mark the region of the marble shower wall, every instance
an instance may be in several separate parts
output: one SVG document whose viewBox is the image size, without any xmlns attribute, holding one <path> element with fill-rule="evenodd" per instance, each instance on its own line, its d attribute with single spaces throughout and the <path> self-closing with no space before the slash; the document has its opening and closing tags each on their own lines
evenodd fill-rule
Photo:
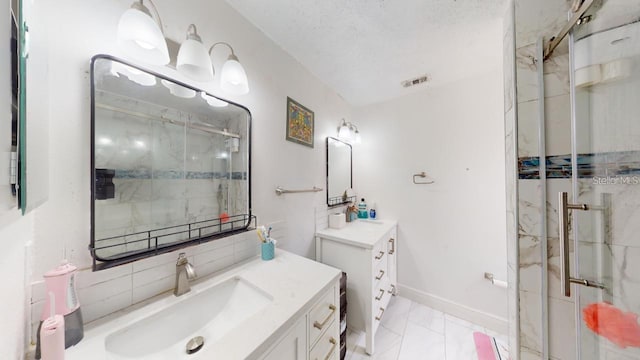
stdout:
<svg viewBox="0 0 640 360">
<path fill-rule="evenodd" d="M 517 193 L 518 172 L 517 167 L 517 137 L 515 93 L 516 80 L 515 75 L 515 12 L 514 1 L 509 1 L 504 17 L 503 30 L 503 45 L 504 57 L 503 62 L 504 96 L 505 150 L 506 219 L 507 257 L 508 305 L 508 315 L 509 331 L 508 336 L 510 349 L 519 349 L 519 320 L 518 260 L 518 245 L 517 210 L 518 206 Z M 514 360 L 518 359 L 517 352 L 512 352 Z"/>
<path fill-rule="evenodd" d="M 248 212 L 248 203 L 245 138 L 240 139 L 239 151 L 232 151 L 226 142 L 229 138 L 186 127 L 177 123 L 142 118 L 98 107 L 96 111 L 96 167 L 116 170 L 113 182 L 115 186 L 115 195 L 114 199 L 96 200 L 95 205 L 96 220 L 95 235 L 99 248 L 108 245 L 113 247 L 100 250 L 99 255 L 103 257 L 147 248 L 146 234 L 122 236 L 129 234 L 173 226 L 173 228 L 152 233 L 161 236 L 158 240 L 159 245 L 187 238 L 189 228 L 186 224 L 197 222 L 207 226 L 217 225 L 220 214 L 244 214 Z M 184 123 L 193 119 L 194 115 L 131 100 L 114 99 L 111 95 L 98 93 L 99 101 L 120 105 L 131 111 L 149 113 Z M 237 125 L 245 121 L 227 122 L 225 129 L 240 134 L 246 133 L 246 125 Z M 201 235 L 229 229 L 231 225 L 228 223 L 203 229 Z"/>
</svg>

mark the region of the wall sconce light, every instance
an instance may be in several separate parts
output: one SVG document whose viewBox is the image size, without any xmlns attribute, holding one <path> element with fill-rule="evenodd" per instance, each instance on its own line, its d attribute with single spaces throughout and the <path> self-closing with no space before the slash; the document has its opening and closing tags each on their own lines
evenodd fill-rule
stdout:
<svg viewBox="0 0 640 360">
<path fill-rule="evenodd" d="M 221 73 L 220 85 L 222 90 L 235 95 L 240 95 L 247 94 L 249 91 L 248 81 L 246 73 L 243 67 L 240 63 L 239 60 L 235 54 L 233 49 L 228 43 L 222 42 L 218 42 L 211 46 L 208 52 L 210 56 L 216 45 L 225 45 L 230 49 L 231 53 L 222 68 Z"/>
<path fill-rule="evenodd" d="M 129 9 L 124 12 L 120 18 L 118 26 L 117 35 L 118 44 L 131 56 L 135 59 L 156 65 L 165 65 L 169 63 L 170 59 L 166 42 L 162 29 L 162 23 L 155 5 L 149 0 L 156 15 L 157 21 L 153 18 L 148 8 L 143 4 L 143 0 L 139 0 L 134 2 Z"/>
<path fill-rule="evenodd" d="M 361 136 L 357 127 L 357 126 L 350 122 L 346 122 L 346 120 L 342 118 L 342 123 L 338 129 L 338 138 L 344 141 L 357 144 L 361 143 Z"/>
<path fill-rule="evenodd" d="M 186 40 L 181 45 L 177 56 L 176 69 L 185 75 L 194 80 L 206 82 L 207 81 L 212 81 L 214 77 L 214 72 L 211 60 L 206 48 L 205 48 L 194 24 L 190 24 L 187 30 Z"/>
</svg>

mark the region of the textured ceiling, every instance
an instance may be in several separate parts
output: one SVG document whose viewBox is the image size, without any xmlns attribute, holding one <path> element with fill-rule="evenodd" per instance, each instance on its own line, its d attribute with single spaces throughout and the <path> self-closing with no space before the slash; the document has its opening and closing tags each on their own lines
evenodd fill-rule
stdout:
<svg viewBox="0 0 640 360">
<path fill-rule="evenodd" d="M 354 106 L 378 102 L 485 72 L 493 64 L 500 66 L 502 59 L 502 17 L 505 11 L 505 0 L 321 0 L 224 0 Z M 419 76 L 427 73 L 431 79 L 427 83 L 406 89 L 400 86 L 401 81 Z"/>
</svg>

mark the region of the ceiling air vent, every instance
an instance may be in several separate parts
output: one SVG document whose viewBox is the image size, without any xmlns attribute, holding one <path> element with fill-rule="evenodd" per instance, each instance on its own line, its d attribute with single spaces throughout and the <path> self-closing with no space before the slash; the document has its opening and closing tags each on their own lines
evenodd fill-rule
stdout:
<svg viewBox="0 0 640 360">
<path fill-rule="evenodd" d="M 406 88 L 420 84 L 428 81 L 429 79 L 430 78 L 426 75 L 425 75 L 412 79 L 406 80 L 401 82 L 401 85 Z"/>
</svg>

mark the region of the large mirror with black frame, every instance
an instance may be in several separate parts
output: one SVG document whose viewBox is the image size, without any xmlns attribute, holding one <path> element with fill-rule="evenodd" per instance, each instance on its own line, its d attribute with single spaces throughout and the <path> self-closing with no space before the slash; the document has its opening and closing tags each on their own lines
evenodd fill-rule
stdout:
<svg viewBox="0 0 640 360">
<path fill-rule="evenodd" d="M 94 259 L 94 271 L 164 252 L 214 239 L 247 229 L 251 220 L 250 197 L 250 112 L 245 107 L 222 100 L 198 89 L 106 55 L 97 55 L 91 62 L 92 90 L 92 200 L 91 252 Z"/>
<path fill-rule="evenodd" d="M 351 193 L 352 183 L 352 148 L 350 144 L 328 136 L 326 141 L 327 159 L 327 205 L 331 207 L 346 204 L 354 200 Z"/>
</svg>

